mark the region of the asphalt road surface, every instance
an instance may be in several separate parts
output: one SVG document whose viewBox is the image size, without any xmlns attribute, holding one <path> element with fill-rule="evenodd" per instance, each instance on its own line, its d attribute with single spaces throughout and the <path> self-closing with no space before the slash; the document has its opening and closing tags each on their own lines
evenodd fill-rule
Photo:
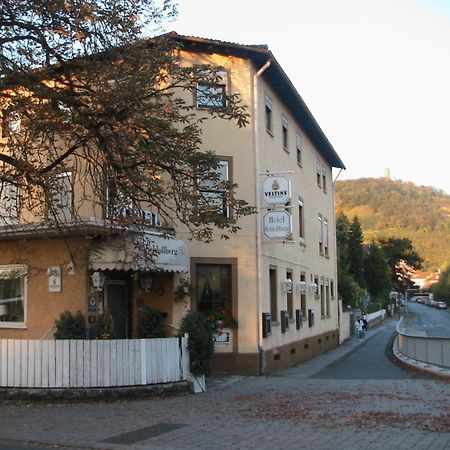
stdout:
<svg viewBox="0 0 450 450">
<path fill-rule="evenodd" d="M 413 334 L 418 334 L 422 336 L 443 337 L 450 337 L 450 311 L 447 309 L 438 309 L 414 302 L 408 302 L 406 309 L 406 332 Z"/>
</svg>

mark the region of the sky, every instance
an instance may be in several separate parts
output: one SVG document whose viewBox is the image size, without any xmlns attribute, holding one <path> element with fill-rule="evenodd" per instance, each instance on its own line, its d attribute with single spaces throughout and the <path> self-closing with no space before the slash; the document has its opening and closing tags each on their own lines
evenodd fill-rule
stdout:
<svg viewBox="0 0 450 450">
<path fill-rule="evenodd" d="M 450 195 L 450 69 L 450 0 L 228 0 L 223 2 L 200 0 L 175 0 L 178 5 L 179 14 L 177 19 L 166 26 L 166 31 L 175 31 L 181 34 L 246 44 L 266 44 L 291 80 L 345 165 L 347 170 L 333 174 L 340 180 L 367 177 L 381 178 L 389 171 L 391 178 L 437 188 Z"/>
</svg>

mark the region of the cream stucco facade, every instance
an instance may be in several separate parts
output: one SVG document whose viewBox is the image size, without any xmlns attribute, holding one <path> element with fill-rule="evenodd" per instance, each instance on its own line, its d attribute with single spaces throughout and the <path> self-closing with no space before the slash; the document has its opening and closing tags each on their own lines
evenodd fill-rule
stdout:
<svg viewBox="0 0 450 450">
<path fill-rule="evenodd" d="M 63 310 L 81 311 L 86 315 L 89 329 L 94 338 L 96 324 L 106 307 L 117 308 L 120 337 L 135 337 L 137 333 L 137 315 L 140 307 L 147 306 L 161 310 L 171 334 L 176 333 L 180 321 L 190 309 L 203 309 L 209 313 L 219 306 L 237 322 L 237 326 L 226 328 L 217 337 L 214 368 L 217 372 L 264 374 L 297 363 L 339 344 L 339 322 L 337 288 L 333 167 L 343 169 L 344 165 L 307 108 L 300 96 L 269 50 L 263 46 L 248 46 L 173 35 L 182 45 L 180 64 L 190 65 L 207 64 L 220 68 L 226 75 L 226 93 L 239 94 L 249 113 L 249 124 L 241 129 L 229 121 L 218 118 L 203 122 L 202 149 L 214 151 L 223 165 L 227 180 L 238 185 L 237 196 L 256 207 L 258 213 L 239 219 L 240 230 L 227 240 L 221 239 L 219 230 L 211 243 L 192 241 L 188 229 L 174 223 L 174 231 L 187 262 L 171 261 L 152 274 L 151 289 L 143 288 L 140 272 L 111 261 L 114 251 L 104 252 L 104 261 L 93 262 L 95 222 L 69 235 L 77 247 L 75 272 L 71 266 L 75 255 L 68 251 L 62 239 L 56 235 L 44 238 L 20 233 L 16 235 L 4 233 L 0 242 L 0 270 L 20 263 L 30 272 L 23 282 L 21 303 L 25 305 L 25 315 L 16 323 L 0 321 L 0 338 L 51 338 L 54 321 Z M 271 239 L 264 231 L 264 218 L 270 207 L 292 216 L 292 232 L 283 239 Z M 267 205 L 262 194 L 262 183 L 269 176 L 290 181 L 291 190 L 289 202 L 273 206 Z M 49 270 L 52 266 L 61 268 L 59 290 L 50 290 Z M 189 282 L 193 289 L 192 296 L 181 300 L 175 296 L 175 290 L 182 282 Z M 105 284 L 102 290 L 93 288 L 91 277 L 94 271 L 104 275 Z M 102 212 L 82 204 L 87 222 Z M 208 104 L 196 109 L 198 115 L 203 115 Z M 232 221 L 234 212 L 226 211 Z"/>
</svg>

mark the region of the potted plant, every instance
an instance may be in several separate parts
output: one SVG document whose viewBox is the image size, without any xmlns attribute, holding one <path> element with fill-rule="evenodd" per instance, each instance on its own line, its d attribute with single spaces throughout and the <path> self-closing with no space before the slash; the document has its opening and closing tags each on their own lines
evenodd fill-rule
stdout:
<svg viewBox="0 0 450 450">
<path fill-rule="evenodd" d="M 193 376 L 191 383 L 191 388 L 195 392 L 205 392 L 205 376 L 211 372 L 212 364 L 212 357 L 214 350 L 213 338 L 214 330 L 206 314 L 198 311 L 190 311 L 183 319 L 180 326 L 180 335 L 188 334 L 188 346 L 190 357 L 190 370 Z"/>
</svg>

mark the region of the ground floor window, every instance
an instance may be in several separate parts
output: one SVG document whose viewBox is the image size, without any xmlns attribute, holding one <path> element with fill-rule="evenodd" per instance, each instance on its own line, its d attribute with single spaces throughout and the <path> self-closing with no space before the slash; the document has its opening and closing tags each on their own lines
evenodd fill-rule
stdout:
<svg viewBox="0 0 450 450">
<path fill-rule="evenodd" d="M 25 325 L 26 303 L 26 266 L 20 265 L 0 265 L 0 327 L 10 327 Z"/>
<path fill-rule="evenodd" d="M 232 285 L 231 272 L 231 266 L 223 264 L 198 264 L 196 267 L 196 280 L 197 306 L 198 310 L 207 313 L 219 314 L 220 313 L 231 315 L 231 289 Z"/>
</svg>

